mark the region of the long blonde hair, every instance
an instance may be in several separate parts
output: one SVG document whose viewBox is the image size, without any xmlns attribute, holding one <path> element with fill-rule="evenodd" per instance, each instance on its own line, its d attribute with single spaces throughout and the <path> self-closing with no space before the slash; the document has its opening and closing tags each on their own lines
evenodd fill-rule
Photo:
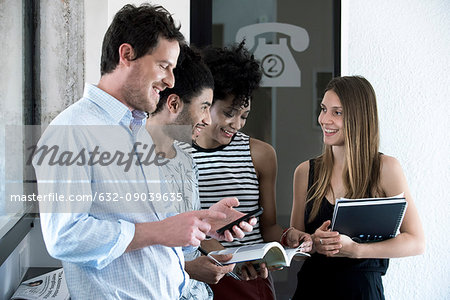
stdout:
<svg viewBox="0 0 450 300">
<path fill-rule="evenodd" d="M 381 196 L 382 192 L 379 186 L 380 163 L 378 118 L 375 91 L 372 86 L 365 78 L 358 76 L 347 76 L 332 79 L 328 84 L 325 91 L 333 90 L 340 99 L 343 110 L 343 124 L 345 155 L 345 165 L 342 175 L 345 191 L 345 198 L 357 198 Z M 331 185 L 331 178 L 334 160 L 331 145 L 324 145 L 323 153 L 316 159 L 314 169 L 314 183 L 308 191 L 308 201 L 314 201 L 308 222 L 311 222 L 318 214 L 321 202 L 330 190 L 334 196 Z"/>
</svg>

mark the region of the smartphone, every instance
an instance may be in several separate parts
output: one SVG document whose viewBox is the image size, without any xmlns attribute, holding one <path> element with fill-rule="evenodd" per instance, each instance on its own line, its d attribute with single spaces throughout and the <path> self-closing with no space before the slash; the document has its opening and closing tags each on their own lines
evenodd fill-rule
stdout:
<svg viewBox="0 0 450 300">
<path fill-rule="evenodd" d="M 263 213 L 263 209 L 264 208 L 260 207 L 259 208 L 252 211 L 251 211 L 245 215 L 230 223 L 217 230 L 216 232 L 220 234 L 223 234 L 225 230 L 231 230 L 234 225 L 239 225 L 239 223 L 243 221 L 247 221 L 254 217 L 261 215 Z"/>
</svg>

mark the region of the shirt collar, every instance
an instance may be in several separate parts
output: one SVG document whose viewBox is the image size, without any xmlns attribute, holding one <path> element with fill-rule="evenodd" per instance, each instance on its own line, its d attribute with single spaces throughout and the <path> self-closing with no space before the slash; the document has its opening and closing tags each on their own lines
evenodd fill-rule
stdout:
<svg viewBox="0 0 450 300">
<path fill-rule="evenodd" d="M 147 118 L 147 114 L 145 112 L 138 110 L 133 110 L 132 113 L 132 117 L 138 121 L 142 121 L 146 119 Z"/>
<path fill-rule="evenodd" d="M 106 92 L 102 90 L 96 86 L 92 84 L 86 83 L 83 97 L 88 99 L 96 104 L 108 113 L 115 122 L 119 124 L 123 124 L 129 126 L 130 122 L 132 118 L 132 114 L 128 107 L 118 100 Z"/>
</svg>

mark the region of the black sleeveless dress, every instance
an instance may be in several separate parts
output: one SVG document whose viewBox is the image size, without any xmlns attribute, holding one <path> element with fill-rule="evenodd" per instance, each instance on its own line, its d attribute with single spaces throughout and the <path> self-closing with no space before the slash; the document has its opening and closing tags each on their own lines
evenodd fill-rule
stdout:
<svg viewBox="0 0 450 300">
<path fill-rule="evenodd" d="M 381 276 L 385 274 L 388 267 L 389 259 L 362 259 L 340 258 L 331 258 L 315 252 L 311 257 L 306 260 L 303 265 L 297 276 L 298 279 L 297 288 L 292 299 L 384 299 L 384 293 Z M 322 200 L 317 217 L 311 222 L 305 224 L 305 232 L 311 234 L 327 220 L 331 220 L 333 214 L 334 206 L 324 197 Z M 312 186 L 314 178 L 314 160 L 310 160 L 310 168 L 308 182 L 308 189 Z M 305 211 L 305 223 L 309 218 L 313 201 L 307 203 Z"/>
</svg>

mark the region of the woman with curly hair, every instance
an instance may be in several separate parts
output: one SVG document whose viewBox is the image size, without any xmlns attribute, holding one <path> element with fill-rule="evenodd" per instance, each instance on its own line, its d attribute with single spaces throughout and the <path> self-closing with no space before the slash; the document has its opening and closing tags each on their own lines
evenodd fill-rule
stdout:
<svg viewBox="0 0 450 300">
<path fill-rule="evenodd" d="M 239 211 L 247 212 L 263 206 L 264 211 L 253 231 L 238 241 L 220 243 L 214 240 L 207 241 L 201 244 L 208 251 L 272 241 L 279 241 L 283 230 L 276 222 L 275 185 L 277 168 L 276 155 L 273 147 L 262 141 L 250 137 L 240 131 L 245 124 L 250 111 L 252 92 L 258 88 L 262 75 L 259 64 L 244 46 L 244 42 L 227 48 L 218 48 L 210 47 L 203 50 L 203 56 L 214 77 L 214 89 L 211 110 L 211 124 L 203 129 L 193 144 L 193 157 L 199 169 L 199 189 L 202 208 L 207 208 L 226 196 L 235 196 L 240 200 Z M 242 267 L 238 272 L 243 280 L 239 281 L 229 277 L 223 277 L 218 284 L 211 285 L 214 292 L 214 299 L 275 299 L 273 283 L 266 266 L 262 264 L 257 267 L 249 264 Z M 290 230 L 296 237 L 299 243 L 305 241 L 304 246 L 306 251 L 310 250 L 311 243 L 310 236 L 296 230 Z"/>
<path fill-rule="evenodd" d="M 328 85 L 321 104 L 321 112 L 318 119 L 323 132 L 324 151 L 319 157 L 301 163 L 294 172 L 294 198 L 290 225 L 311 234 L 313 238 L 313 254 L 304 264 L 298 275 L 298 285 L 293 299 L 384 299 L 384 294 L 381 276 L 385 274 L 388 268 L 389 258 L 417 255 L 423 252 L 425 246 L 423 229 L 400 164 L 395 158 L 379 152 L 379 132 L 376 100 L 375 93 L 371 85 L 365 78 L 356 76 L 334 78 Z M 335 199 L 343 197 L 349 198 L 388 197 L 395 196 L 403 193 L 408 203 L 406 212 L 398 235 L 394 238 L 378 242 L 364 243 L 357 243 L 347 236 L 328 229 L 332 218 Z"/>
</svg>

